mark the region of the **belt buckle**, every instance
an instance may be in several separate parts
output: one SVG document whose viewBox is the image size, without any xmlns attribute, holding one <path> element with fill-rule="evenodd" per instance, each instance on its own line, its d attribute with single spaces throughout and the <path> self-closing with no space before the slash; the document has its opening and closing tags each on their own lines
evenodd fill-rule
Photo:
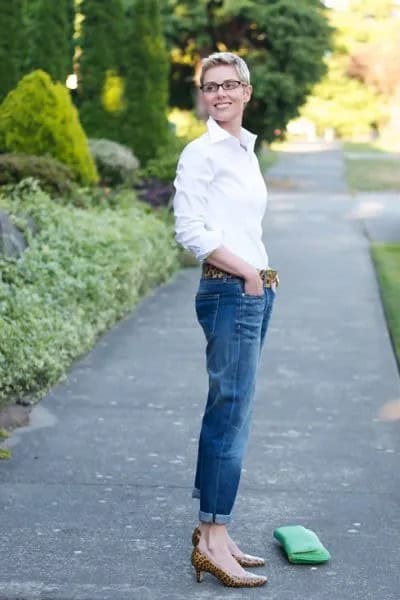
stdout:
<svg viewBox="0 0 400 600">
<path fill-rule="evenodd" d="M 271 269 L 267 269 L 264 273 L 264 277 L 263 277 L 265 284 L 266 287 L 271 287 L 272 283 L 275 283 L 277 288 L 279 285 L 279 279 L 278 272 L 275 270 Z"/>
</svg>

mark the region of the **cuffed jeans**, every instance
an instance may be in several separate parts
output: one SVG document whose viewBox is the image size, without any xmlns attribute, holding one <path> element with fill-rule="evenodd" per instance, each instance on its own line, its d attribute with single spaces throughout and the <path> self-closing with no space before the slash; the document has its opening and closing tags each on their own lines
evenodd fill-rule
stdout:
<svg viewBox="0 0 400 600">
<path fill-rule="evenodd" d="M 262 296 L 247 295 L 244 290 L 244 280 L 238 277 L 222 279 L 201 278 L 196 298 L 196 311 L 198 320 L 203 329 L 207 342 L 206 353 L 209 388 L 207 401 L 203 417 L 199 440 L 196 473 L 192 497 L 200 499 L 199 521 L 222 524 L 230 522 L 240 479 L 243 456 L 247 445 L 251 419 L 257 369 L 276 293 L 272 288 L 265 288 Z"/>
</svg>

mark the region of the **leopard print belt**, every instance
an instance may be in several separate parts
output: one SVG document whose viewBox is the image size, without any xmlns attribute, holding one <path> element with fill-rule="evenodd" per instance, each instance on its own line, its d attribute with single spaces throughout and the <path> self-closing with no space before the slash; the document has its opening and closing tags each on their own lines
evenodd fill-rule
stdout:
<svg viewBox="0 0 400 600">
<path fill-rule="evenodd" d="M 202 278 L 208 278 L 217 279 L 239 277 L 231 273 L 225 271 L 217 267 L 206 262 L 204 262 L 202 266 Z M 277 288 L 279 284 L 279 278 L 277 270 L 267 269 L 259 270 L 260 276 L 264 283 L 264 287 L 271 287 L 271 283 L 275 283 Z"/>
</svg>

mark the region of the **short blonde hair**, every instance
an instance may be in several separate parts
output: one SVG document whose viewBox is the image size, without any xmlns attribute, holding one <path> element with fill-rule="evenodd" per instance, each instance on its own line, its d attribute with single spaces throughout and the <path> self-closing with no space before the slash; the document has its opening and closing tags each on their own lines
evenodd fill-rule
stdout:
<svg viewBox="0 0 400 600">
<path fill-rule="evenodd" d="M 250 84 L 250 73 L 246 62 L 240 57 L 235 54 L 228 52 L 216 52 L 203 59 L 200 77 L 200 85 L 203 85 L 205 72 L 213 67 L 221 65 L 231 65 L 235 68 L 240 79 L 243 83 Z"/>
</svg>

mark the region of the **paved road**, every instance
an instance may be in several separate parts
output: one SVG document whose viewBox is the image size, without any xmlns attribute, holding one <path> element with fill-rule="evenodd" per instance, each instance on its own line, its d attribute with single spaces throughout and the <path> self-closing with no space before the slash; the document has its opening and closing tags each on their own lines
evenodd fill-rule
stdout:
<svg viewBox="0 0 400 600">
<path fill-rule="evenodd" d="M 380 420 L 382 407 L 400 397 L 399 378 L 386 327 L 363 227 L 343 186 L 341 155 L 336 149 L 306 154 L 296 166 L 295 177 L 305 182 L 294 192 L 272 191 L 266 219 L 266 241 L 273 265 L 279 268 L 282 280 L 259 375 L 254 422 L 231 533 L 248 552 L 267 555 L 269 584 L 261 590 L 227 590 L 209 575 L 198 585 L 189 561 L 191 532 L 197 518 L 197 501 L 190 498 L 197 440 L 207 383 L 203 356 L 204 342 L 194 317 L 193 300 L 199 274 L 197 269 L 186 270 L 145 300 L 137 311 L 100 339 L 96 347 L 73 366 L 66 381 L 54 389 L 32 412 L 32 425 L 12 435 L 13 459 L 0 465 L 1 538 L 3 546 L 0 568 L 0 598 L 10 600 L 161 600 L 266 598 L 273 600 L 400 600 L 400 575 L 398 554 L 400 527 L 400 423 Z M 316 531 L 333 556 L 330 563 L 317 567 L 289 565 L 272 536 L 275 526 L 300 523 Z M 287 155 L 269 176 L 273 179 L 278 169 L 290 174 L 294 158 Z"/>
</svg>

